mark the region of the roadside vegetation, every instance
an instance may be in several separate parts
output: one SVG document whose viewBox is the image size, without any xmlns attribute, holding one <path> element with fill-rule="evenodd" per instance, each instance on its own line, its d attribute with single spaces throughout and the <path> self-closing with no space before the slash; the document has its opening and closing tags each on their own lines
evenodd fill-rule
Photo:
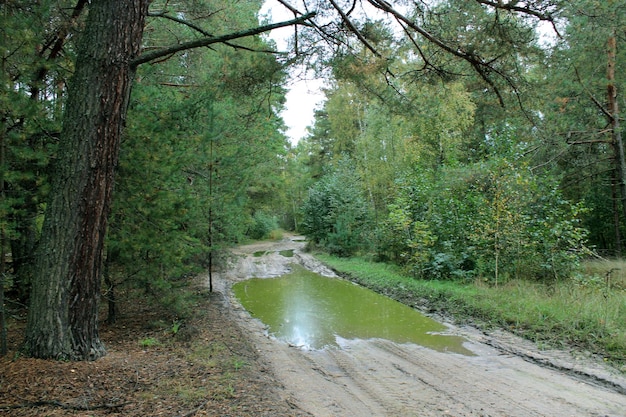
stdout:
<svg viewBox="0 0 626 417">
<path fill-rule="evenodd" d="M 480 327 L 501 327 L 547 347 L 570 348 L 601 355 L 603 359 L 616 365 L 622 372 L 626 372 L 626 262 L 608 261 L 594 261 L 585 263 L 581 274 L 574 279 L 548 284 L 523 280 L 512 280 L 496 287 L 481 280 L 466 282 L 435 279 L 431 280 L 416 279 L 407 275 L 400 267 L 388 264 L 372 262 L 362 258 L 342 258 L 326 254 L 315 255 L 339 273 L 360 284 L 424 311 L 453 317 L 458 322 L 465 323 L 469 322 Z"/>
</svg>

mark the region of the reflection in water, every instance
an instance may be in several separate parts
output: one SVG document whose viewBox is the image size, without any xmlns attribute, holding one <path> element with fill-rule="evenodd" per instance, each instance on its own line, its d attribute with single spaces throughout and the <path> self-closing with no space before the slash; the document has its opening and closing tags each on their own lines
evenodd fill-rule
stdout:
<svg viewBox="0 0 626 417">
<path fill-rule="evenodd" d="M 396 301 L 344 280 L 325 277 L 298 267 L 293 273 L 278 278 L 252 279 L 236 284 L 233 289 L 243 306 L 253 315 L 269 326 L 270 333 L 279 339 L 294 345 L 309 349 L 317 349 L 337 345 L 337 338 L 348 339 L 359 339 L 382 338 L 401 343 L 416 343 L 433 349 L 471 355 L 472 353 L 462 346 L 464 339 L 460 337 L 437 334 L 448 330 L 445 326 Z"/>
</svg>

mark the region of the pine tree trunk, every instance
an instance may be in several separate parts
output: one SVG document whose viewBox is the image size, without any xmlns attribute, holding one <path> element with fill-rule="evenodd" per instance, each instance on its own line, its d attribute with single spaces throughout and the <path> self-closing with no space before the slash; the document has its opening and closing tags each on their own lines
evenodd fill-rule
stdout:
<svg viewBox="0 0 626 417">
<path fill-rule="evenodd" d="M 41 239 L 37 255 L 26 335 L 25 349 L 32 357 L 81 360 L 96 359 L 106 353 L 98 334 L 98 309 L 103 249 L 121 133 L 126 113 L 134 71 L 129 63 L 139 52 L 149 0 L 93 0 L 90 5 L 85 31 L 81 36 L 75 72 L 69 88 L 59 151 Z"/>
</svg>

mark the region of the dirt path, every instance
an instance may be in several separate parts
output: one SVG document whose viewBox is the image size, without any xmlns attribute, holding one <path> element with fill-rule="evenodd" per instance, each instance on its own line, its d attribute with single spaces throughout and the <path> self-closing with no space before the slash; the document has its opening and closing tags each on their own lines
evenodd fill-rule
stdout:
<svg viewBox="0 0 626 417">
<path fill-rule="evenodd" d="M 245 311 L 231 292 L 232 283 L 251 277 L 269 277 L 281 275 L 289 271 L 290 263 L 296 262 L 324 275 L 334 275 L 311 256 L 302 252 L 304 243 L 291 236 L 279 242 L 268 242 L 241 247 L 236 250 L 237 260 L 229 271 L 215 279 L 216 290 L 224 293 L 228 308 L 247 332 L 261 355 L 284 386 L 283 395 L 291 404 L 315 416 L 527 416 L 626 416 L 626 380 L 601 366 L 575 359 L 567 353 L 541 351 L 531 344 L 503 332 L 486 335 L 475 329 L 451 327 L 451 333 L 461 334 L 469 340 L 465 346 L 477 355 L 472 357 L 439 352 L 411 344 L 398 344 L 384 340 L 344 341 L 341 348 L 318 351 L 307 351 L 291 347 L 268 336 L 265 327 Z M 282 257 L 277 251 L 295 249 L 293 258 Z M 260 251 L 267 252 L 262 256 L 253 256 Z"/>
</svg>

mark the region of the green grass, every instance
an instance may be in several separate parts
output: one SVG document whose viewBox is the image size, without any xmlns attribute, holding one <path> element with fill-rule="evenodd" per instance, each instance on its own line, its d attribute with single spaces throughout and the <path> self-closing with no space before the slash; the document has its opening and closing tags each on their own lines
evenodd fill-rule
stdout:
<svg viewBox="0 0 626 417">
<path fill-rule="evenodd" d="M 352 280 L 404 303 L 427 311 L 443 313 L 462 323 L 470 322 L 481 327 L 502 327 L 535 341 L 557 347 L 574 347 L 600 354 L 607 360 L 624 367 L 626 363 L 626 293 L 622 278 L 618 278 L 613 270 L 610 286 L 595 273 L 588 271 L 607 271 L 618 266 L 612 265 L 589 265 L 584 275 L 570 281 L 547 285 L 524 281 L 510 281 L 496 288 L 479 282 L 474 283 L 434 280 L 417 280 L 404 275 L 400 268 L 391 265 L 371 262 L 359 258 L 346 259 L 322 254 L 317 256 L 328 265 Z"/>
<path fill-rule="evenodd" d="M 153 346 L 158 346 L 161 344 L 156 338 L 152 337 L 148 337 L 143 339 L 139 341 L 140 346 L 144 348 L 155 347 Z"/>
</svg>

